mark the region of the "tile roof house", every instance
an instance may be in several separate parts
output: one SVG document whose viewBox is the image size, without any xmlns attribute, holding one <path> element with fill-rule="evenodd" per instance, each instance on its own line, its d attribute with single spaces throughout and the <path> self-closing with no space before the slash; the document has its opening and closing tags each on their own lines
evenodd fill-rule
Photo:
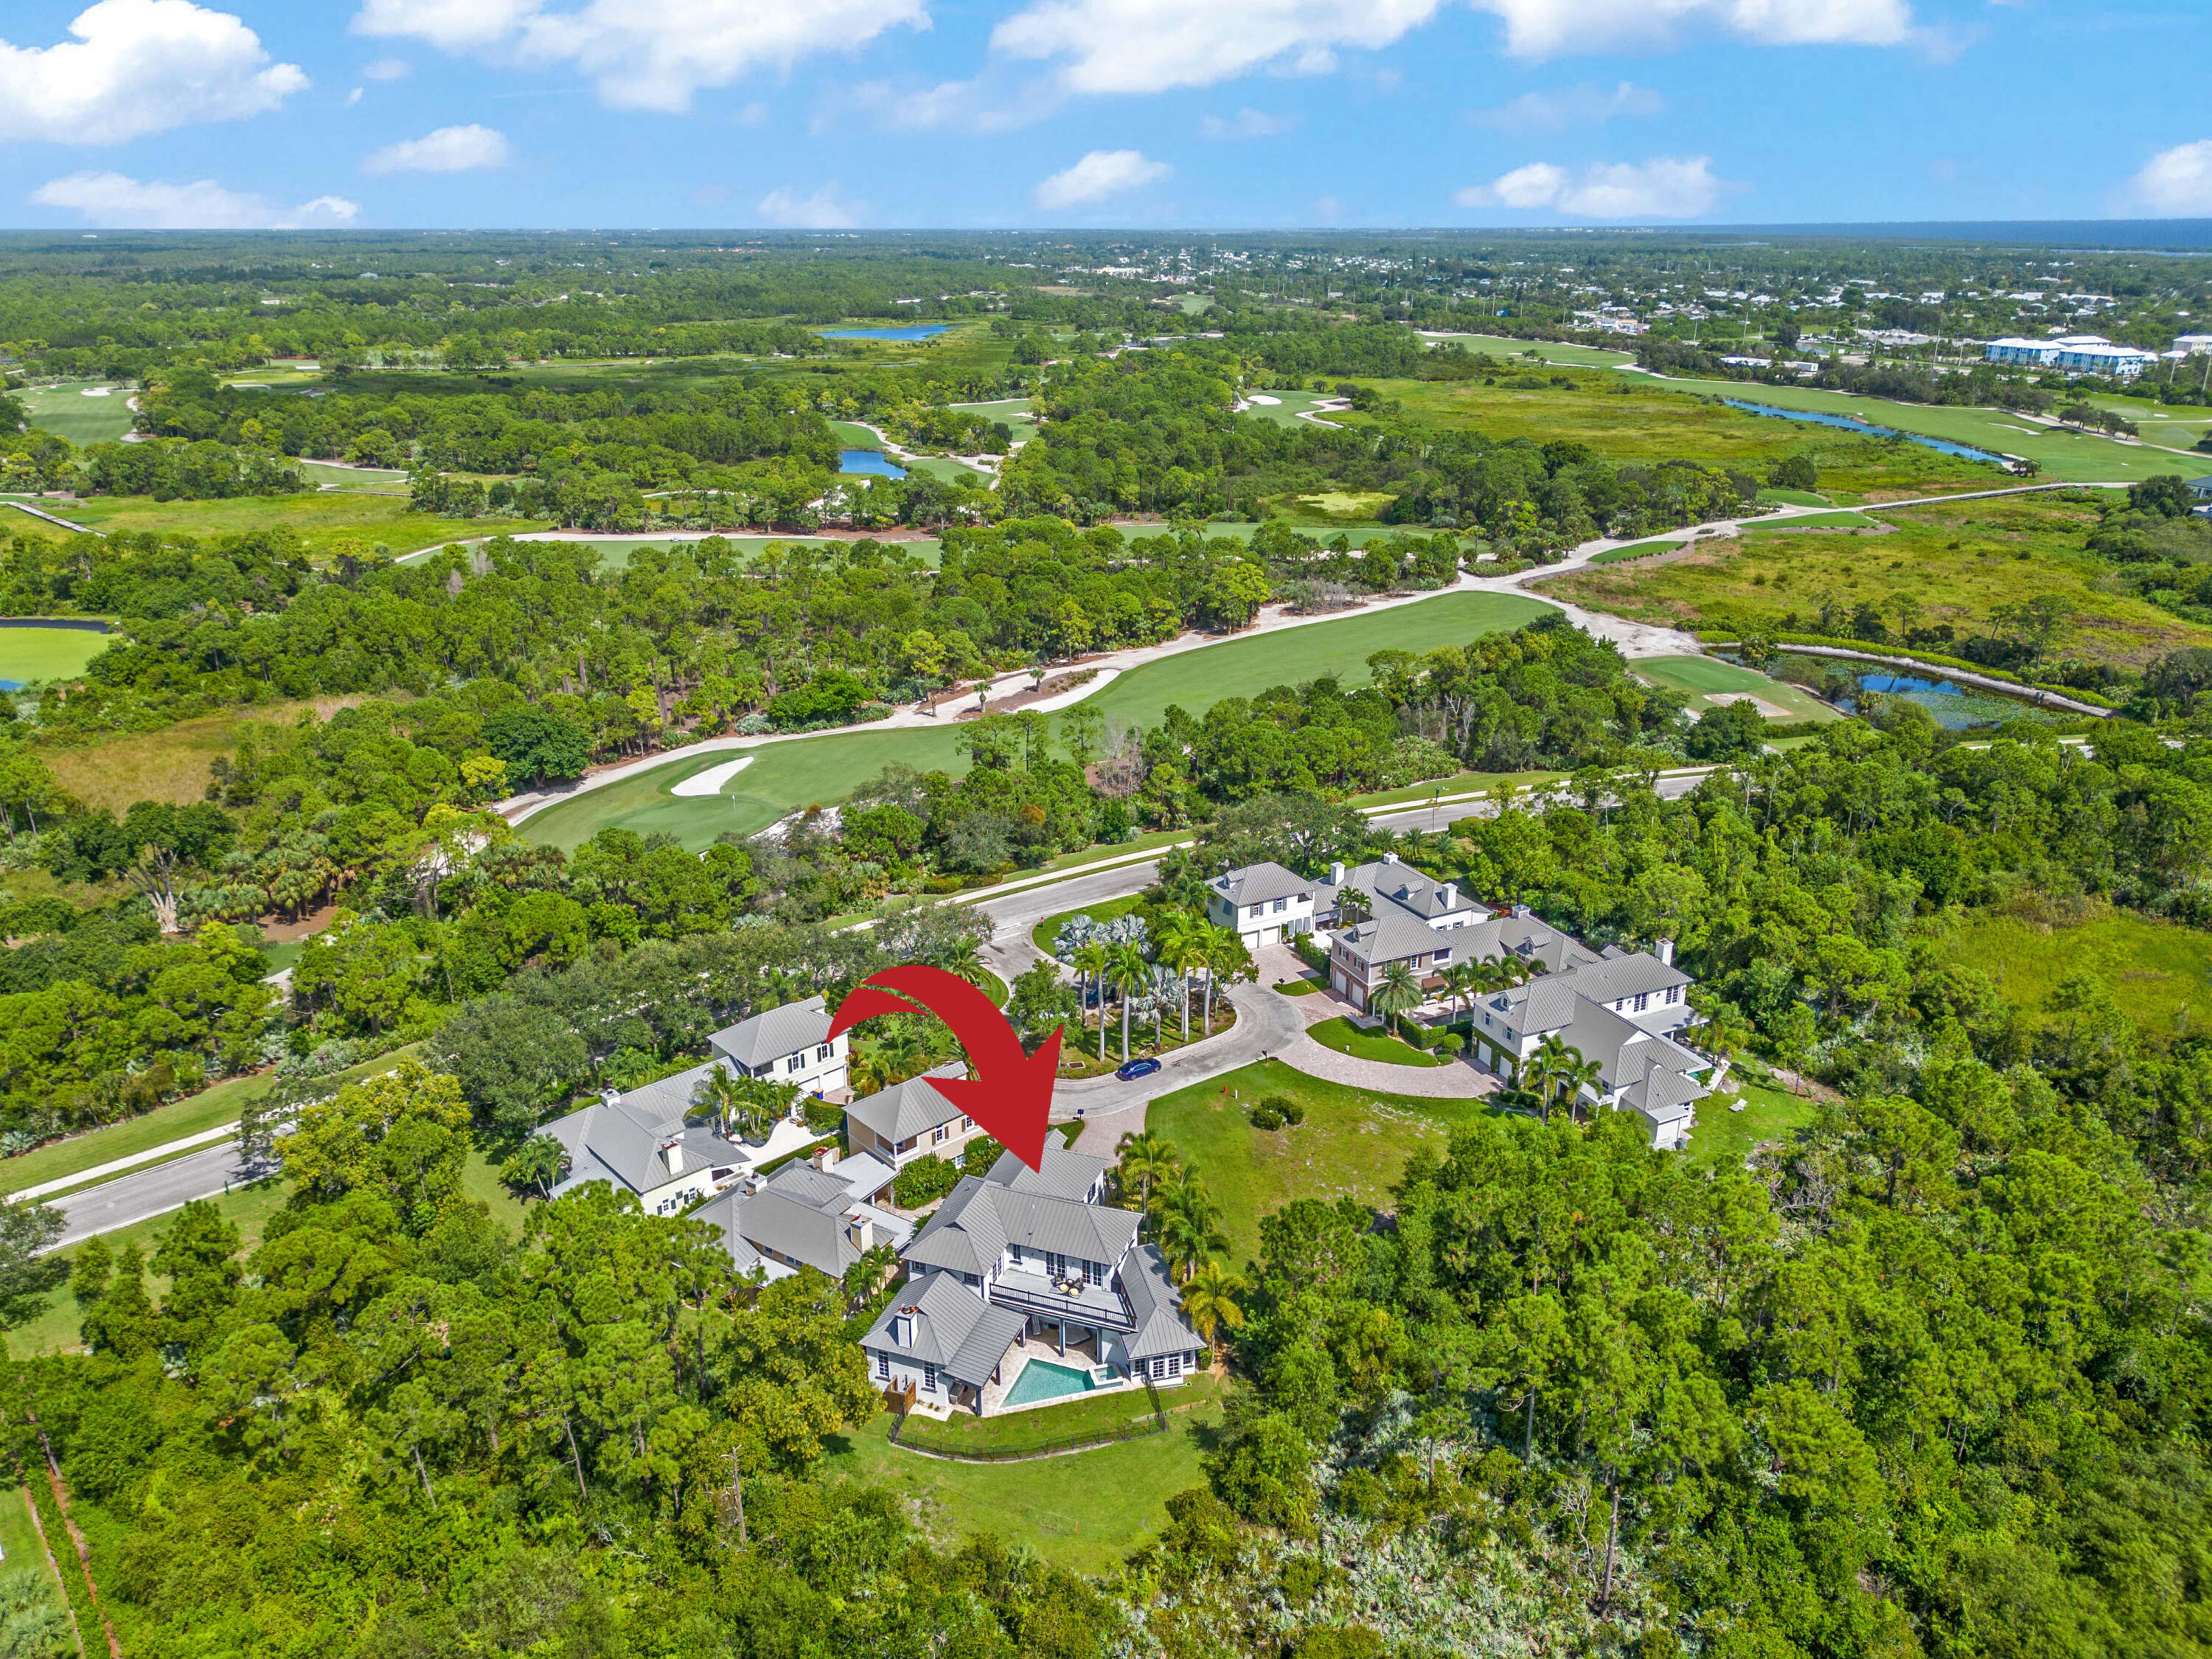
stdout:
<svg viewBox="0 0 2212 1659">
<path fill-rule="evenodd" d="M 963 1407 L 983 1414 L 1077 1391 L 1175 1382 L 1206 1363 L 1206 1345 L 1186 1321 L 1164 1261 L 1155 1246 L 1138 1243 L 1139 1216 L 1102 1205 L 1106 1161 L 1048 1147 L 1040 1170 L 1031 1171 L 1006 1152 L 985 1176 L 965 1176 L 901 1253 L 910 1281 L 861 1340 L 875 1381 L 888 1389 L 914 1388 L 916 1402 L 933 1408 Z M 956 1294 L 989 1311 L 999 1322 L 977 1326 L 964 1309 L 948 1322 L 946 1297 Z M 1030 1338 L 1052 1338 L 1051 1358 L 1030 1351 Z M 1021 1381 L 1029 1366 L 1042 1364 L 1042 1387 Z"/>
<path fill-rule="evenodd" d="M 908 1079 L 878 1093 L 853 1101 L 846 1107 L 847 1143 L 855 1152 L 866 1152 L 898 1169 L 927 1154 L 952 1158 L 978 1130 L 972 1119 L 932 1085 L 932 1079 L 965 1077 L 965 1065 L 955 1063 Z"/>
<path fill-rule="evenodd" d="M 717 1227 L 738 1272 L 761 1271 L 769 1279 L 785 1278 L 807 1266 L 836 1279 L 878 1244 L 898 1249 L 912 1237 L 913 1224 L 871 1201 L 874 1173 L 884 1166 L 856 1171 L 834 1161 L 827 1168 L 805 1161 L 784 1165 L 754 1188 L 728 1191 L 697 1212 L 697 1218 Z"/>
</svg>

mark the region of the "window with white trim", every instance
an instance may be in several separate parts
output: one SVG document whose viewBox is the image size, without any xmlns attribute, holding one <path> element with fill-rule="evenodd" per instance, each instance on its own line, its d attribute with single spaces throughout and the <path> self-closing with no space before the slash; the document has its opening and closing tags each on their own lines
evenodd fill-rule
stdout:
<svg viewBox="0 0 2212 1659">
<path fill-rule="evenodd" d="M 924 1391 L 933 1393 L 937 1389 L 937 1369 L 933 1363 L 924 1363 Z"/>
<path fill-rule="evenodd" d="M 1280 914 L 1285 911 L 1288 906 L 1288 902 L 1286 898 L 1276 898 L 1272 904 L 1272 914 Z"/>
<path fill-rule="evenodd" d="M 939 1124 L 932 1132 L 933 1143 L 941 1143 L 948 1138 L 949 1131 L 948 1126 Z"/>
<path fill-rule="evenodd" d="M 1634 1000 L 1634 1011 L 1638 1012 L 1646 1011 L 1649 1001 L 1649 994 L 1638 994 Z"/>
<path fill-rule="evenodd" d="M 888 1353 L 879 1352 L 877 1355 L 877 1377 L 882 1381 L 888 1381 L 890 1376 L 890 1362 Z"/>
<path fill-rule="evenodd" d="M 787 1073 L 795 1073 L 804 1069 L 805 1059 L 804 1054 L 793 1054 L 789 1056 L 786 1063 Z"/>
<path fill-rule="evenodd" d="M 831 1058 L 834 1053 L 834 1043 L 824 1043 L 817 1046 L 815 1057 L 818 1060 L 826 1060 Z"/>
</svg>

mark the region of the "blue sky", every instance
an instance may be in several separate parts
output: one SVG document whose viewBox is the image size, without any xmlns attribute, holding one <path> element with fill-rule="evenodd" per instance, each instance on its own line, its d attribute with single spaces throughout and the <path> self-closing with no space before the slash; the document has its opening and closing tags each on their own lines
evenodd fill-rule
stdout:
<svg viewBox="0 0 2212 1659">
<path fill-rule="evenodd" d="M 2212 102 L 2202 94 L 2202 4 L 2118 8 L 2056 0 L 107 0 L 92 5 L 12 0 L 0 9 L 0 224 L 18 227 L 1279 227 L 1835 222 L 2212 216 Z"/>
</svg>

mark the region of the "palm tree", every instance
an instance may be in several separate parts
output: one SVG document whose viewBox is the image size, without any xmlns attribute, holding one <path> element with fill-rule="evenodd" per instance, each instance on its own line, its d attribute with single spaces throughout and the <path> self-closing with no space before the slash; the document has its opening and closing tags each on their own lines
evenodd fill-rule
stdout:
<svg viewBox="0 0 2212 1659">
<path fill-rule="evenodd" d="M 1198 1172 L 1185 1166 L 1155 1188 L 1149 1212 L 1157 1240 L 1177 1283 L 1183 1281 L 1200 1261 L 1229 1248 L 1218 1226 L 1218 1210 Z"/>
<path fill-rule="evenodd" d="M 974 937 L 964 935 L 946 942 L 933 957 L 931 965 L 950 973 L 972 985 L 981 988 L 991 975 Z"/>
<path fill-rule="evenodd" d="M 1205 966 L 1208 969 L 1204 1013 L 1206 1028 L 1210 1033 L 1212 1003 L 1216 985 L 1224 981 L 1233 981 L 1250 975 L 1253 966 L 1250 957 L 1240 937 L 1231 929 L 1217 926 L 1206 928 Z"/>
<path fill-rule="evenodd" d="M 1564 1079 L 1582 1063 L 1579 1053 L 1567 1048 L 1554 1033 L 1543 1037 L 1524 1066 L 1523 1084 L 1539 1097 L 1541 1116 L 1547 1122 L 1549 1109 L 1555 1101 Z"/>
<path fill-rule="evenodd" d="M 1073 963 L 1079 975 L 1079 988 L 1086 979 L 1098 1003 L 1099 1015 L 1099 1058 L 1102 1062 L 1105 1057 L 1104 996 L 1105 977 L 1113 960 L 1113 954 L 1101 939 L 1093 937 L 1073 953 Z"/>
<path fill-rule="evenodd" d="M 543 1197 L 550 1200 L 551 1188 L 562 1177 L 570 1164 L 570 1155 L 566 1146 L 554 1136 L 540 1133 L 523 1142 L 507 1159 L 502 1171 L 503 1179 L 511 1186 L 535 1185 Z"/>
<path fill-rule="evenodd" d="M 1117 1178 L 1125 1198 L 1133 1190 L 1140 1210 L 1147 1208 L 1153 1187 L 1182 1168 L 1180 1157 L 1172 1143 L 1139 1130 L 1124 1133 L 1118 1146 Z"/>
<path fill-rule="evenodd" d="M 1471 1015 L 1473 1001 L 1486 989 L 1486 976 L 1479 964 L 1462 961 L 1451 963 L 1443 974 L 1443 985 L 1455 1012 L 1462 1001 L 1467 1004 Z"/>
<path fill-rule="evenodd" d="M 1585 1060 L 1578 1049 L 1570 1047 L 1565 1049 L 1565 1058 L 1559 1068 L 1557 1080 L 1559 1089 L 1569 1103 L 1572 1120 L 1580 1122 L 1580 1092 L 1587 1085 L 1595 1095 L 1601 1089 L 1603 1081 L 1601 1062 Z"/>
<path fill-rule="evenodd" d="M 1133 998 L 1145 991 L 1151 983 L 1152 967 L 1139 946 L 1129 943 L 1116 948 L 1108 974 L 1121 1002 L 1121 1053 L 1125 1064 L 1129 1059 L 1129 1031 Z M 1103 1013 L 1102 1010 L 1102 1059 L 1103 1055 Z"/>
<path fill-rule="evenodd" d="M 692 1098 L 693 1107 L 706 1113 L 725 1132 L 741 1109 L 740 1092 L 737 1080 L 726 1066 L 718 1062 L 697 1082 Z"/>
<path fill-rule="evenodd" d="M 1245 1317 L 1235 1297 L 1249 1289 L 1245 1280 L 1211 1259 L 1198 1265 L 1183 1284 L 1181 1292 L 1182 1309 L 1191 1327 L 1211 1346 L 1218 1347 L 1217 1333 L 1241 1329 Z"/>
<path fill-rule="evenodd" d="M 1182 1041 L 1188 1042 L 1188 971 L 1203 957 L 1202 926 L 1188 917 L 1178 915 L 1171 916 L 1155 933 L 1153 941 L 1158 961 L 1177 975 Z"/>
<path fill-rule="evenodd" d="M 1517 956 L 1509 952 L 1503 956 L 1486 958 L 1483 966 L 1492 973 L 1495 981 L 1493 988 L 1501 989 L 1511 988 L 1526 982 L 1531 975 L 1528 964 Z"/>
<path fill-rule="evenodd" d="M 1369 1007 L 1395 1026 L 1405 1014 L 1422 1001 L 1422 987 L 1413 969 L 1405 961 L 1391 962 L 1385 969 L 1381 984 L 1370 994 Z"/>
</svg>

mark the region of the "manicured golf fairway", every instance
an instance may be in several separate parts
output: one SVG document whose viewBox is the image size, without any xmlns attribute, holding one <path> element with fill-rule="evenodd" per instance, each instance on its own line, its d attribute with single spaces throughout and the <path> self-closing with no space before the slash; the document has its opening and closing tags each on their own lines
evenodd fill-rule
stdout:
<svg viewBox="0 0 2212 1659">
<path fill-rule="evenodd" d="M 46 681 L 73 678 L 82 674 L 87 664 L 107 647 L 111 636 L 87 629 L 56 628 L 0 628 L 0 682 L 20 686 Z"/>
<path fill-rule="evenodd" d="M 1653 684 L 1691 695 L 1696 709 L 1710 708 L 1712 695 L 1748 694 L 1783 709 L 1792 719 L 1828 720 L 1841 718 L 1837 711 L 1800 689 L 1753 670 L 1710 657 L 1685 655 L 1637 659 L 1631 665 L 1632 672 Z"/>
<path fill-rule="evenodd" d="M 1279 684 L 1297 684 L 1331 672 L 1355 685 L 1370 678 L 1366 659 L 1377 651 L 1396 649 L 1417 653 L 1468 641 L 1481 635 L 1523 625 L 1553 609 L 1532 599 L 1485 592 L 1455 592 L 1392 609 L 1233 640 L 1161 660 L 1122 674 L 1086 703 L 1123 722 L 1157 725 L 1170 703 L 1197 715 L 1225 697 L 1249 695 Z"/>
<path fill-rule="evenodd" d="M 23 405 L 31 424 L 81 446 L 121 439 L 131 428 L 133 417 L 127 404 L 131 387 L 123 383 L 98 380 L 72 380 L 52 386 L 30 387 L 9 393 Z"/>
<path fill-rule="evenodd" d="M 1633 353 L 1567 343 L 1471 334 L 1428 341 L 1434 346 L 1455 343 L 1470 353 L 1526 360 L 1524 355 L 1534 350 L 1546 364 L 1584 367 L 1613 367 L 1634 362 Z"/>
<path fill-rule="evenodd" d="M 725 831 L 748 836 L 809 805 L 834 805 L 891 763 L 963 773 L 967 758 L 955 750 L 959 728 L 947 703 L 942 727 L 855 730 L 760 745 L 752 762 L 714 796 L 684 798 L 670 794 L 672 786 L 732 757 L 728 750 L 684 757 L 542 811 L 519 826 L 526 838 L 570 849 L 610 823 L 642 833 L 669 832 L 690 848 L 705 848 Z M 1521 625 L 1551 609 L 1530 599 L 1459 592 L 1371 615 L 1356 616 L 1204 647 L 1124 673 L 1087 701 L 1116 721 L 1156 725 L 1171 702 L 1200 714 L 1220 700 L 1334 672 L 1353 684 L 1369 678 L 1366 657 L 1384 647 L 1420 651 Z"/>
</svg>

